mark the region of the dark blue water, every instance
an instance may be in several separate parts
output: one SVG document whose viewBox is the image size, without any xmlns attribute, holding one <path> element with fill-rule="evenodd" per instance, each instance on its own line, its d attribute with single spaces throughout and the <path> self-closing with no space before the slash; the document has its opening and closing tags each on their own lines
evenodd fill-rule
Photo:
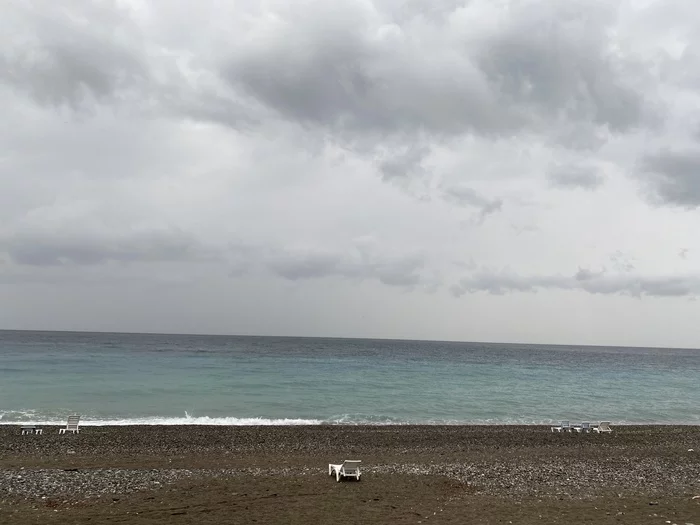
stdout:
<svg viewBox="0 0 700 525">
<path fill-rule="evenodd" d="M 80 413 L 87 424 L 206 424 L 324 423 L 546 423 L 559 420 L 610 420 L 616 423 L 665 423 L 700 424 L 700 350 L 553 346 L 347 339 L 116 334 L 0 331 L 0 423 L 63 421 L 69 413 Z"/>
</svg>

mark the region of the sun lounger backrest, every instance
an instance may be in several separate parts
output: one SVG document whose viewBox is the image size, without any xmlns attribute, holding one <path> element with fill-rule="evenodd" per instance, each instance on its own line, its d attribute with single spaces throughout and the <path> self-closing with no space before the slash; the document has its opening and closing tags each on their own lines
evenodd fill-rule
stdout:
<svg viewBox="0 0 700 525">
<path fill-rule="evenodd" d="M 599 428 L 600 431 L 611 431 L 610 424 L 610 422 L 605 422 L 605 421 L 600 423 Z"/>
<path fill-rule="evenodd" d="M 359 468 L 361 461 L 362 460 L 346 460 L 343 464 L 343 471 L 346 473 L 350 473 L 355 474 Z"/>
<path fill-rule="evenodd" d="M 72 416 L 68 416 L 67 427 L 68 429 L 72 429 L 77 428 L 79 424 L 80 416 L 78 415 L 70 415 Z"/>
</svg>

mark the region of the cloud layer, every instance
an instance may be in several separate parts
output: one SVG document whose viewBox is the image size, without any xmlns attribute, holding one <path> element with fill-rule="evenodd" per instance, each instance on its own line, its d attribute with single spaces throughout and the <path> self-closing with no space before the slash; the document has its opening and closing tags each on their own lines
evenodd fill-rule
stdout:
<svg viewBox="0 0 700 525">
<path fill-rule="evenodd" d="M 581 268 L 572 276 L 557 275 L 523 276 L 509 272 L 497 272 L 481 271 L 467 278 L 460 280 L 458 284 L 452 286 L 451 291 L 457 298 L 467 293 L 486 292 L 491 294 L 500 295 L 513 292 L 535 292 L 548 289 L 572 291 L 582 291 L 593 294 L 613 295 L 618 294 L 640 298 L 644 296 L 655 297 L 677 297 L 696 296 L 700 291 L 700 278 L 696 275 L 687 275 L 652 277 L 614 274 L 609 276 L 605 271 L 595 272 Z"/>
<path fill-rule="evenodd" d="M 694 225 L 700 200 L 700 94 L 700 9 L 693 1 L 571 0 L 397 2 L 393 0 L 242 2 L 230 6 L 214 1 L 71 0 L 59 3 L 8 1 L 0 9 L 0 141 L 0 270 L 0 327 L 179 330 L 272 333 L 577 342 L 577 320 L 548 319 L 554 301 L 558 312 L 587 310 L 594 342 L 621 341 L 598 302 L 624 303 L 623 324 L 647 315 L 647 326 L 662 326 L 667 300 L 689 315 L 700 281 L 692 257 L 699 247 Z M 71 307 L 56 313 L 42 297 L 82 283 L 111 287 L 108 292 L 81 287 Z M 535 334 L 494 319 L 496 310 L 512 318 L 526 316 L 543 329 Z M 185 314 L 174 306 L 190 299 L 165 296 L 185 291 L 207 308 Z M 671 342 L 696 345 L 693 328 L 681 323 Z M 136 300 L 127 283 L 143 290 L 156 285 L 160 293 Z M 106 296 L 119 308 L 101 313 L 93 307 Z M 649 343 L 671 344 L 649 331 Z M 467 327 L 463 316 L 480 319 Z"/>
</svg>

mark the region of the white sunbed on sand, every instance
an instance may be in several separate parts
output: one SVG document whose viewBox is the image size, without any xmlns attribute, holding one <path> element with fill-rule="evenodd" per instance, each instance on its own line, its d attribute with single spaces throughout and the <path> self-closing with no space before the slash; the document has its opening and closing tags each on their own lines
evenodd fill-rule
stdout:
<svg viewBox="0 0 700 525">
<path fill-rule="evenodd" d="M 569 421 L 562 421 L 560 425 L 558 426 L 552 426 L 551 428 L 551 432 L 559 432 L 566 431 L 571 432 L 572 427 L 571 426 Z"/>
<path fill-rule="evenodd" d="M 600 422 L 600 423 L 597 427 L 593 427 L 593 430 L 598 433 L 609 432 L 607 433 L 612 432 L 612 430 L 610 426 L 610 422 L 603 421 L 605 422 Z"/>
<path fill-rule="evenodd" d="M 59 429 L 59 434 L 65 434 L 66 432 L 70 432 L 75 434 L 79 433 L 79 425 L 80 415 L 72 415 L 68 417 L 66 428 Z"/>
<path fill-rule="evenodd" d="M 341 464 L 329 464 L 329 475 L 335 475 L 338 483 L 342 477 L 354 477 L 358 482 L 361 476 L 360 467 L 361 460 L 346 460 Z"/>
</svg>

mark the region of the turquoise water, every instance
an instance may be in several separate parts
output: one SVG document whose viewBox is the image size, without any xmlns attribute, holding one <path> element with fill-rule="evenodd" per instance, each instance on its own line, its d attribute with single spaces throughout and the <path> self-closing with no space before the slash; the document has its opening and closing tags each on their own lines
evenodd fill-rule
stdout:
<svg viewBox="0 0 700 525">
<path fill-rule="evenodd" d="M 68 413 L 80 413 L 85 424 L 274 424 L 329 423 L 448 423 L 519 424 L 548 423 L 562 419 L 640 423 L 700 424 L 700 350 L 550 346 L 345 339 L 206 336 L 0 331 L 0 423 L 34 422 L 43 423 L 64 421 Z"/>
</svg>

